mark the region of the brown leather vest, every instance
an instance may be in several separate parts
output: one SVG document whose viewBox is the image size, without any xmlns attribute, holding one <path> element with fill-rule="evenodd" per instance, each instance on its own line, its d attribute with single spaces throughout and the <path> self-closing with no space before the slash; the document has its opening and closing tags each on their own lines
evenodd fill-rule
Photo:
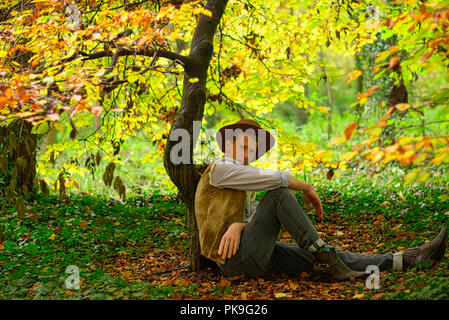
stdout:
<svg viewBox="0 0 449 320">
<path fill-rule="evenodd" d="M 216 187 L 210 184 L 210 172 L 214 164 L 212 162 L 203 173 L 196 190 L 195 199 L 195 214 L 198 227 L 201 252 L 203 256 L 220 264 L 225 263 L 224 259 L 218 255 L 218 251 L 222 236 L 230 225 L 235 222 L 244 222 L 244 216 L 246 192 L 227 188 L 222 188 Z"/>
</svg>

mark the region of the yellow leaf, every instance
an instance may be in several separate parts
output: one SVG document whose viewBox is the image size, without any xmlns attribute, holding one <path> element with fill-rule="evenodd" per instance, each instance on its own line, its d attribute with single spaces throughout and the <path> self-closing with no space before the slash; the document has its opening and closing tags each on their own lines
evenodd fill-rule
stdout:
<svg viewBox="0 0 449 320">
<path fill-rule="evenodd" d="M 410 108 L 410 105 L 406 103 L 399 103 L 395 105 L 395 108 L 399 110 L 400 111 L 405 111 Z"/>
<path fill-rule="evenodd" d="M 57 235 L 53 234 L 49 237 L 47 238 L 50 240 L 54 240 L 56 236 Z"/>
<path fill-rule="evenodd" d="M 357 294 L 352 297 L 352 298 L 357 299 L 361 299 L 365 296 L 364 295 L 362 292 L 361 294 Z"/>
<path fill-rule="evenodd" d="M 344 142 L 345 140 L 345 136 L 340 136 L 335 138 L 331 141 L 330 141 L 328 145 L 330 146 L 340 144 Z"/>
<path fill-rule="evenodd" d="M 411 183 L 416 177 L 420 173 L 421 169 L 420 168 L 416 168 L 406 174 L 404 178 L 404 182 L 406 185 Z"/>
<path fill-rule="evenodd" d="M 353 151 L 351 152 L 350 152 L 343 154 L 340 158 L 340 160 L 350 160 L 359 152 Z"/>
<path fill-rule="evenodd" d="M 377 136 L 372 136 L 366 139 L 361 142 L 362 145 L 369 145 L 378 140 L 380 138 Z"/>
<path fill-rule="evenodd" d="M 413 164 L 416 165 L 417 165 L 422 162 L 426 159 L 427 154 L 423 153 L 421 153 L 417 158 L 413 160 Z"/>
<path fill-rule="evenodd" d="M 62 126 L 62 124 L 58 122 L 54 122 L 53 124 L 56 130 L 57 129 L 59 131 L 64 131 L 64 127 L 65 128 L 63 124 Z"/>
<path fill-rule="evenodd" d="M 388 154 L 386 154 L 384 160 L 383 158 L 382 163 L 384 163 L 384 164 L 394 160 L 396 160 L 397 156 L 396 158 L 396 155 Z"/>
<path fill-rule="evenodd" d="M 348 75 L 347 81 L 345 82 L 349 83 L 356 79 L 362 75 L 362 71 L 360 70 L 357 70 L 350 72 Z"/>
<path fill-rule="evenodd" d="M 418 175 L 417 178 L 418 181 L 428 181 L 426 180 L 430 177 L 430 173 L 424 170 L 421 170 Z"/>
<path fill-rule="evenodd" d="M 382 128 L 381 127 L 378 127 L 371 129 L 368 131 L 370 135 L 375 136 L 379 136 L 381 134 L 382 130 Z"/>
<path fill-rule="evenodd" d="M 381 160 L 383 156 L 383 152 L 381 151 L 379 152 L 377 152 L 372 155 L 372 157 L 370 157 L 372 162 L 375 163 Z"/>
<path fill-rule="evenodd" d="M 443 153 L 443 154 L 436 157 L 430 162 L 433 164 L 438 165 L 445 159 L 448 154 L 449 153 Z"/>
<path fill-rule="evenodd" d="M 205 9 L 201 11 L 201 13 L 209 17 L 212 17 L 212 12 L 209 10 Z"/>
<path fill-rule="evenodd" d="M 392 45 L 388 50 L 378 53 L 375 59 L 375 62 L 376 64 L 380 62 L 386 58 L 387 57 L 396 52 L 400 50 L 399 46 L 395 45 Z"/>
<path fill-rule="evenodd" d="M 190 78 L 189 81 L 191 83 L 195 83 L 199 81 L 199 79 L 197 78 Z"/>
<path fill-rule="evenodd" d="M 74 182 L 70 179 L 69 179 L 64 183 L 65 187 L 70 188 L 72 187 L 73 183 Z"/>
<path fill-rule="evenodd" d="M 323 113 L 327 113 L 327 111 L 326 107 L 319 107 L 317 108 L 318 110 L 319 111 Z"/>
<path fill-rule="evenodd" d="M 285 293 L 275 293 L 275 297 L 278 298 L 282 298 L 287 296 L 287 294 Z"/>
<path fill-rule="evenodd" d="M 387 153 L 392 153 L 396 152 L 399 148 L 400 147 L 399 143 L 394 143 L 396 144 L 393 144 L 384 148 L 384 152 Z"/>
</svg>

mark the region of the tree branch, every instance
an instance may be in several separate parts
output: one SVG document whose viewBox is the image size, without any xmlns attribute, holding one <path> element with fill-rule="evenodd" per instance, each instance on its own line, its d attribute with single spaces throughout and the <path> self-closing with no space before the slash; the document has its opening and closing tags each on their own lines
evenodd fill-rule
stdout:
<svg viewBox="0 0 449 320">
<path fill-rule="evenodd" d="M 117 57 L 136 55 L 141 55 L 151 57 L 159 57 L 166 58 L 173 61 L 181 64 L 185 68 L 191 64 L 192 62 L 190 58 L 186 56 L 178 54 L 174 52 L 165 50 L 144 49 L 136 50 L 131 50 L 122 48 L 114 52 L 110 51 L 104 51 L 96 52 L 91 54 L 87 54 L 83 52 L 79 53 L 84 56 L 82 59 L 83 61 L 97 59 L 105 57 Z M 66 59 L 65 60 L 66 63 L 79 57 L 73 57 L 73 56 Z"/>
<path fill-rule="evenodd" d="M 433 121 L 425 123 L 414 125 L 407 126 L 403 127 L 397 127 L 393 126 L 394 129 L 399 130 L 410 129 L 408 128 L 423 127 L 432 124 L 436 124 L 440 123 L 449 122 L 449 120 L 441 120 L 437 121 Z"/>
</svg>

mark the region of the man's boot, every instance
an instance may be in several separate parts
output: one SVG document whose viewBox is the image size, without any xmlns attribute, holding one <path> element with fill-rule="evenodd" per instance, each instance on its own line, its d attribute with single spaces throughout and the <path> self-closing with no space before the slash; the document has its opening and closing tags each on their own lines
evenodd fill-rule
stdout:
<svg viewBox="0 0 449 320">
<path fill-rule="evenodd" d="M 404 272 L 408 268 L 416 265 L 422 263 L 436 262 L 442 259 L 444 255 L 447 244 L 447 232 L 446 227 L 442 227 L 439 233 L 433 240 L 418 247 L 410 248 L 406 249 L 402 254 L 403 260 L 403 267 Z"/>
<path fill-rule="evenodd" d="M 369 273 L 357 271 L 351 269 L 345 265 L 336 252 L 335 248 L 331 248 L 328 252 L 314 252 L 315 261 L 313 265 L 313 272 L 322 276 L 330 278 L 341 281 L 343 280 L 347 280 L 351 278 L 356 278 L 367 277 Z"/>
</svg>

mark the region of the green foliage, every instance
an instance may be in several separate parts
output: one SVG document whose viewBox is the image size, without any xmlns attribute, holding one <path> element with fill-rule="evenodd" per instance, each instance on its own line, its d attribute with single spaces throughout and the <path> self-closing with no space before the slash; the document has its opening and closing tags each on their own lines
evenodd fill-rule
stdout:
<svg viewBox="0 0 449 320">
<path fill-rule="evenodd" d="M 155 249 L 161 250 L 176 246 L 187 249 L 185 241 L 186 230 L 183 221 L 184 206 L 175 198 L 170 203 L 156 193 L 150 196 L 142 196 L 123 203 L 107 199 L 100 196 L 90 197 L 71 196 L 66 203 L 54 196 L 48 197 L 39 197 L 32 209 L 26 211 L 27 219 L 23 221 L 16 217 L 14 207 L 7 207 L 2 216 L 1 225 L 4 231 L 4 238 L 0 248 L 0 263 L 2 271 L 0 275 L 0 299 L 20 298 L 33 299 L 143 299 L 165 299 L 175 290 L 169 287 L 155 287 L 141 281 L 133 281 L 105 272 L 105 267 L 123 254 L 141 256 Z M 65 280 L 68 276 L 64 270 L 70 265 L 75 265 L 80 269 L 81 289 L 69 291 L 65 288 Z M 160 219 L 163 215 L 168 219 Z"/>
</svg>

